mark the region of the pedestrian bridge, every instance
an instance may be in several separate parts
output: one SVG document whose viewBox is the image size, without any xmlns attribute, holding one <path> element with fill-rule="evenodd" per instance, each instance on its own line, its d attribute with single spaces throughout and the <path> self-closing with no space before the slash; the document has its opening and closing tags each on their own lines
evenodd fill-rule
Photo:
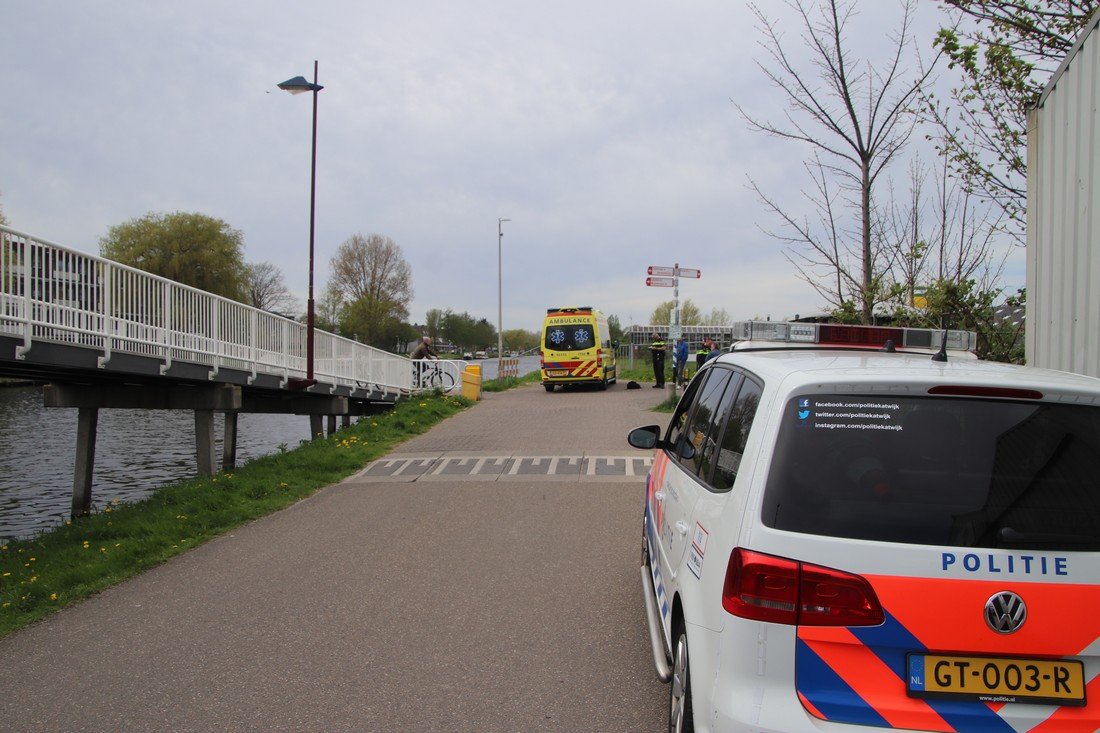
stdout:
<svg viewBox="0 0 1100 733">
<path fill-rule="evenodd" d="M 306 378 L 306 324 L 16 231 L 0 226 L 0 375 L 51 379 L 77 375 L 99 379 L 125 376 L 233 384 L 268 390 L 294 390 Z M 314 384 L 302 390 L 311 394 L 340 395 L 361 402 L 392 402 L 416 390 L 411 360 L 330 333 L 315 331 Z"/>
<path fill-rule="evenodd" d="M 422 388 L 416 373 L 417 362 L 323 331 L 314 331 L 313 381 L 307 379 L 307 325 L 99 257 L 91 255 L 0 225 L 0 376 L 50 382 L 45 394 L 46 406 L 80 409 L 76 484 L 81 483 L 82 459 L 89 493 L 97 409 L 114 407 L 195 410 L 199 473 L 213 473 L 213 412 L 226 413 L 225 465 L 232 465 L 236 439 L 236 415 L 240 412 L 273 412 L 310 415 L 312 436 L 322 432 L 325 416 L 331 433 L 338 419 L 380 411 Z M 460 387 L 462 362 L 433 362 L 433 372 L 447 372 L 446 387 Z M 88 498 L 74 488 L 74 514 Z"/>
</svg>

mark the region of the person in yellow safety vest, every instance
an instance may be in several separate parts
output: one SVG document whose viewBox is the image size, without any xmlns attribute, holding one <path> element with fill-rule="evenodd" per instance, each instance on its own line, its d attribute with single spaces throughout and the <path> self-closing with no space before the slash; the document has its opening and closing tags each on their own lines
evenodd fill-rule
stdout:
<svg viewBox="0 0 1100 733">
<path fill-rule="evenodd" d="M 707 359 L 710 349 L 707 344 L 708 337 L 706 337 L 696 353 L 697 372 L 703 365 Z"/>
<path fill-rule="evenodd" d="M 664 369 L 666 350 L 666 344 L 664 340 L 661 336 L 656 336 L 651 345 L 652 364 L 656 383 L 653 388 L 664 388 L 665 376 Z"/>
</svg>

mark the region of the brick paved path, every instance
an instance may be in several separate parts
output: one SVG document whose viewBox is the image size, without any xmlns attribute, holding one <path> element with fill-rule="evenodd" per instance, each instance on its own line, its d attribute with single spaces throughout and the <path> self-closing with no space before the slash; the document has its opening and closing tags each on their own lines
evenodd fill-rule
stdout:
<svg viewBox="0 0 1100 733">
<path fill-rule="evenodd" d="M 648 410 L 664 393 L 614 386 L 606 392 L 544 392 L 538 385 L 485 396 L 485 401 L 404 444 L 388 458 L 282 512 L 252 523 L 0 642 L 0 729 L 7 731 L 614 731 L 662 731 L 667 687 L 656 682 L 649 654 L 637 569 L 646 453 L 625 446 L 627 429 L 668 419 Z"/>
</svg>

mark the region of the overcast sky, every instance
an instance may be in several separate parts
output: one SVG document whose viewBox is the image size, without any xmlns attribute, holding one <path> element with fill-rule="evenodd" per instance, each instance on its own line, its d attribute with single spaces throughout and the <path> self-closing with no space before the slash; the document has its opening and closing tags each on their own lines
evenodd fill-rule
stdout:
<svg viewBox="0 0 1100 733">
<path fill-rule="evenodd" d="M 497 217 L 504 217 L 503 259 L 504 328 L 537 329 L 547 306 L 595 305 L 627 325 L 646 322 L 656 303 L 672 298 L 671 289 L 645 287 L 646 266 L 678 264 L 701 269 L 702 279 L 683 282 L 680 293 L 703 309 L 725 308 L 735 319 L 817 312 L 825 305 L 783 257 L 783 247 L 760 230 L 777 224 L 747 186 L 750 176 L 772 195 L 798 209 L 808 149 L 749 131 L 730 99 L 766 118 L 779 119 L 784 103 L 753 62 L 765 58 L 753 18 L 742 1 L 362 2 L 265 3 L 248 0 L 169 3 L 127 0 L 0 2 L 5 79 L 0 115 L 0 206 L 15 229 L 92 254 L 109 227 L 150 212 L 195 211 L 222 219 L 243 232 L 248 262 L 274 262 L 304 304 L 307 287 L 311 97 L 278 91 L 276 83 L 319 69 L 316 291 L 319 295 L 329 275 L 329 261 L 338 245 L 354 233 L 388 235 L 401 246 L 414 274 L 410 320 L 422 323 L 429 308 L 449 308 L 498 322 Z M 879 42 L 898 14 L 893 0 L 865 0 L 854 37 Z M 925 50 L 941 17 L 936 4 L 921 1 L 916 20 Z M 1005 280 L 1012 289 L 1023 285 L 1022 252 L 1013 258 Z M 773 18 L 791 17 L 777 0 L 759 0 Z"/>
</svg>

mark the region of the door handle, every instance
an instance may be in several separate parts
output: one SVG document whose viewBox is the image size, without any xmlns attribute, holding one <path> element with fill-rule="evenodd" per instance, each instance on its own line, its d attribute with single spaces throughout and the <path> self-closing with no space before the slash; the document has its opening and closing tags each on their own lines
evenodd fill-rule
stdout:
<svg viewBox="0 0 1100 733">
<path fill-rule="evenodd" d="M 686 535 L 688 531 L 688 527 L 686 523 L 682 521 L 677 521 L 675 525 L 677 530 L 681 536 Z"/>
</svg>

